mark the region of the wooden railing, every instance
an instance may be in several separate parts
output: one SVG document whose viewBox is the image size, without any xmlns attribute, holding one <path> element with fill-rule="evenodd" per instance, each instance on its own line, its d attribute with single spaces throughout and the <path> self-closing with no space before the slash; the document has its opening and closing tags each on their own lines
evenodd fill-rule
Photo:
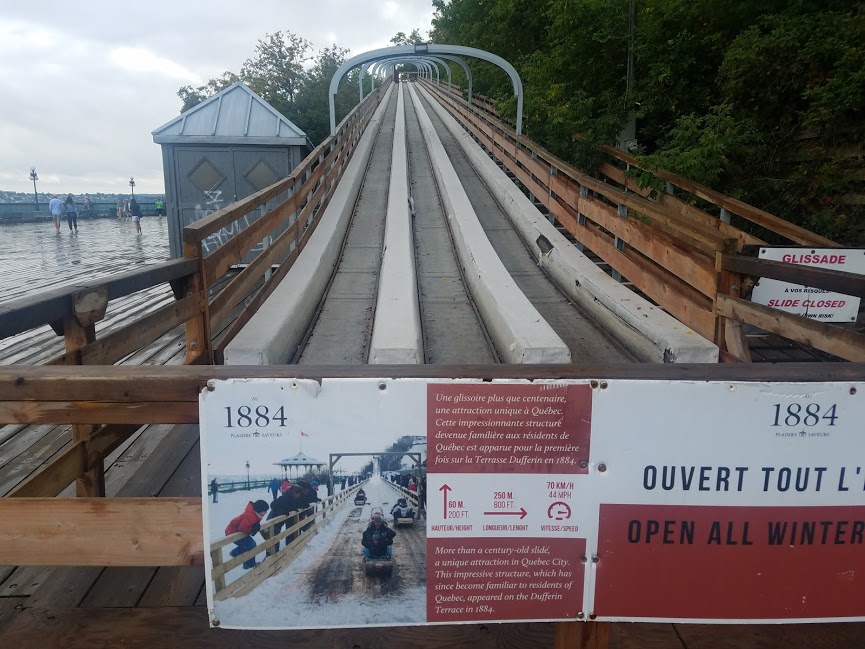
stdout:
<svg viewBox="0 0 865 649">
<path fill-rule="evenodd" d="M 214 598 L 218 600 L 243 596 L 252 590 L 265 579 L 275 574 L 288 565 L 317 533 L 317 526 L 326 516 L 344 503 L 363 483 L 359 483 L 318 503 L 260 523 L 261 535 L 264 540 L 253 549 L 226 560 L 224 556 L 224 548 L 248 535 L 244 533 L 235 533 L 212 543 L 209 549 L 213 567 L 211 575 L 214 583 Z M 264 551 L 267 555 L 259 564 L 230 583 L 225 580 L 229 572 L 246 561 L 253 559 Z M 279 533 L 274 534 L 272 530 L 277 525 L 286 525 Z M 273 550 L 281 541 L 286 541 L 278 551 Z"/>
<path fill-rule="evenodd" d="M 579 244 L 591 250 L 633 286 L 691 329 L 718 344 L 723 361 L 750 361 L 741 323 L 751 324 L 849 360 L 861 360 L 865 354 L 865 336 L 838 326 L 822 323 L 746 302 L 742 293 L 747 277 L 776 277 L 777 263 L 752 258 L 746 275 L 722 265 L 726 256 L 741 257 L 761 240 L 668 194 L 654 200 L 648 191 L 637 191 L 625 172 L 606 165 L 607 179 L 595 178 L 574 168 L 500 121 L 487 110 L 471 106 L 454 92 L 421 80 L 454 118 L 490 153 L 495 157 Z M 664 174 L 742 216 L 795 241 L 808 241 L 810 245 L 838 245 L 767 213 L 668 174 Z M 814 274 L 799 265 L 784 271 L 786 279 L 807 286 Z M 857 283 L 853 275 L 823 270 L 821 276 L 834 278 L 830 284 L 848 289 Z M 780 323 L 767 328 L 767 309 Z M 621 186 L 609 181 L 619 179 Z"/>
</svg>

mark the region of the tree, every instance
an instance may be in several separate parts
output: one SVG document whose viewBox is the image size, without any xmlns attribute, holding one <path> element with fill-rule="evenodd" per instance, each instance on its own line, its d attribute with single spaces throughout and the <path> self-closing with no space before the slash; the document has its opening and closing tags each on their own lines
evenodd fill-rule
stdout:
<svg viewBox="0 0 865 649">
<path fill-rule="evenodd" d="M 389 40 L 395 46 L 413 44 L 425 42 L 421 34 L 419 29 L 415 28 L 411 32 L 407 37 L 404 32 L 400 31 Z"/>
<path fill-rule="evenodd" d="M 305 131 L 311 142 L 318 144 L 329 135 L 329 106 L 327 94 L 330 81 L 337 68 L 346 60 L 349 50 L 336 45 L 320 50 L 316 56 L 310 56 L 311 45 L 308 41 L 289 32 L 275 32 L 264 37 L 257 42 L 254 56 L 244 62 L 238 74 L 228 71 L 199 87 L 185 86 L 177 90 L 182 103 L 182 113 L 234 83 L 242 81 L 277 110 Z M 338 115 L 345 115 L 356 105 L 358 93 L 351 89 L 352 79 L 357 84 L 357 72 L 353 72 L 341 85 L 336 101 Z M 303 66 L 311 61 L 312 65 L 308 70 Z"/>
</svg>

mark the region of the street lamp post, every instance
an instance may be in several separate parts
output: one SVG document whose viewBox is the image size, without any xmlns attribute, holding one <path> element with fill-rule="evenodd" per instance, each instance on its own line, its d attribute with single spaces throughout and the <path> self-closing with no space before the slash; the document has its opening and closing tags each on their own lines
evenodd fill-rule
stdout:
<svg viewBox="0 0 865 649">
<path fill-rule="evenodd" d="M 129 185 L 131 189 L 132 198 L 134 199 L 134 190 L 135 184 L 134 177 L 130 177 L 129 184 Z"/>
<path fill-rule="evenodd" d="M 31 167 L 29 176 L 33 183 L 34 191 L 34 199 L 36 204 L 36 208 L 37 212 L 39 208 L 38 195 L 36 186 L 36 182 L 38 179 L 38 175 L 36 171 L 35 167 Z"/>
<path fill-rule="evenodd" d="M 247 472 L 247 490 L 251 489 L 250 488 L 250 474 L 249 472 L 250 468 L 250 464 L 248 460 L 247 460 L 245 464 L 245 465 Z"/>
</svg>

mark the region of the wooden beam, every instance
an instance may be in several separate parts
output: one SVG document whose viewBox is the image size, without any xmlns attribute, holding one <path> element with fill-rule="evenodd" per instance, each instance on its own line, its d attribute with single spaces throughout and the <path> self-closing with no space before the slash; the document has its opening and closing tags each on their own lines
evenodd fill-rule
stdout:
<svg viewBox="0 0 865 649">
<path fill-rule="evenodd" d="M 0 564 L 27 566 L 175 566 L 203 565 L 202 503 L 200 498 L 86 498 L 66 499 L 44 498 L 2 498 L 0 502 L 0 520 L 5 521 L 0 528 Z"/>
<path fill-rule="evenodd" d="M 205 362 L 209 364 L 213 362 L 212 344 L 207 300 L 204 300 L 203 309 L 193 317 L 188 319 L 185 324 L 185 334 L 186 352 L 184 363 L 189 364 L 197 362 Z M 210 278 L 206 277 L 202 261 L 202 243 L 184 243 L 182 247 L 185 258 L 197 261 L 197 272 L 185 279 L 183 290 L 186 296 L 192 296 L 199 293 L 208 294 Z"/>
<path fill-rule="evenodd" d="M 68 402 L 54 401 L 0 401 L 0 422 L 33 424 L 56 423 L 88 424 L 173 423 L 195 423 L 199 420 L 197 404 L 190 402 L 140 402 L 72 401 Z"/>
<path fill-rule="evenodd" d="M 763 259 L 741 255 L 723 255 L 722 268 L 740 274 L 773 279 L 809 287 L 817 288 L 858 297 L 865 298 L 865 276 L 855 273 L 819 268 L 803 265 Z M 861 250 L 856 252 L 861 255 Z"/>
<path fill-rule="evenodd" d="M 146 410 L 156 411 L 182 403 L 197 409 L 200 391 L 210 379 L 253 378 L 296 378 L 320 381 L 324 378 L 374 378 L 581 379 L 678 380 L 799 381 L 806 382 L 839 380 L 858 381 L 865 380 L 865 364 L 812 363 L 758 364 L 738 367 L 713 364 L 624 364 L 567 365 L 369 365 L 347 366 L 330 365 L 214 366 L 0 366 L 0 402 L 15 403 L 18 409 L 60 402 L 56 413 L 57 423 L 70 423 L 62 418 L 69 403 L 95 403 L 90 401 L 96 394 L 107 407 L 132 403 L 139 423 L 158 418 L 152 411 L 148 419 Z M 105 416 L 103 410 L 94 417 Z M 0 423 L 11 423 L 0 418 Z"/>
<path fill-rule="evenodd" d="M 755 326 L 783 337 L 821 350 L 850 361 L 861 362 L 865 361 L 865 335 L 840 327 L 823 323 L 737 298 L 719 294 L 716 306 L 716 312 L 725 317 Z"/>
</svg>

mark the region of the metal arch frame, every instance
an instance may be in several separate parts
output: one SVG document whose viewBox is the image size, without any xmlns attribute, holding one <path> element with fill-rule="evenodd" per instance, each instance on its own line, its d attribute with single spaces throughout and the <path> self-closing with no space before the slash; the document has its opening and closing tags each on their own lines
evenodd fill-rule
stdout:
<svg viewBox="0 0 865 649">
<path fill-rule="evenodd" d="M 438 44 L 414 44 L 375 49 L 352 57 L 339 66 L 331 80 L 328 93 L 330 117 L 331 136 L 336 133 L 336 124 L 335 97 L 340 81 L 350 70 L 363 64 L 387 59 L 402 55 L 413 55 L 442 54 L 461 55 L 480 59 L 494 64 L 507 73 L 512 82 L 517 100 L 516 131 L 517 135 L 522 134 L 523 88 L 519 75 L 513 66 L 504 59 L 489 52 L 475 48 L 463 46 Z"/>
<path fill-rule="evenodd" d="M 441 63 L 448 73 L 449 81 L 451 76 L 449 67 L 441 60 L 434 57 L 396 57 L 394 58 L 376 62 L 371 65 L 370 69 L 383 67 L 394 66 L 398 64 L 409 64 L 420 63 L 426 67 L 431 79 L 432 69 L 435 69 L 437 83 L 440 83 L 440 75 L 438 65 L 433 65 L 433 63 Z"/>
<path fill-rule="evenodd" d="M 473 76 L 470 68 L 466 62 L 460 57 L 451 55 L 438 53 L 435 57 L 429 56 L 420 58 L 427 58 L 443 64 L 448 74 L 448 82 L 451 83 L 451 71 L 447 61 L 453 62 L 459 65 L 463 71 L 466 77 L 468 85 L 468 101 L 471 102 L 473 91 Z M 365 64 L 361 66 L 362 72 L 368 66 L 370 70 L 384 63 L 384 61 L 378 61 L 371 64 Z"/>
</svg>

